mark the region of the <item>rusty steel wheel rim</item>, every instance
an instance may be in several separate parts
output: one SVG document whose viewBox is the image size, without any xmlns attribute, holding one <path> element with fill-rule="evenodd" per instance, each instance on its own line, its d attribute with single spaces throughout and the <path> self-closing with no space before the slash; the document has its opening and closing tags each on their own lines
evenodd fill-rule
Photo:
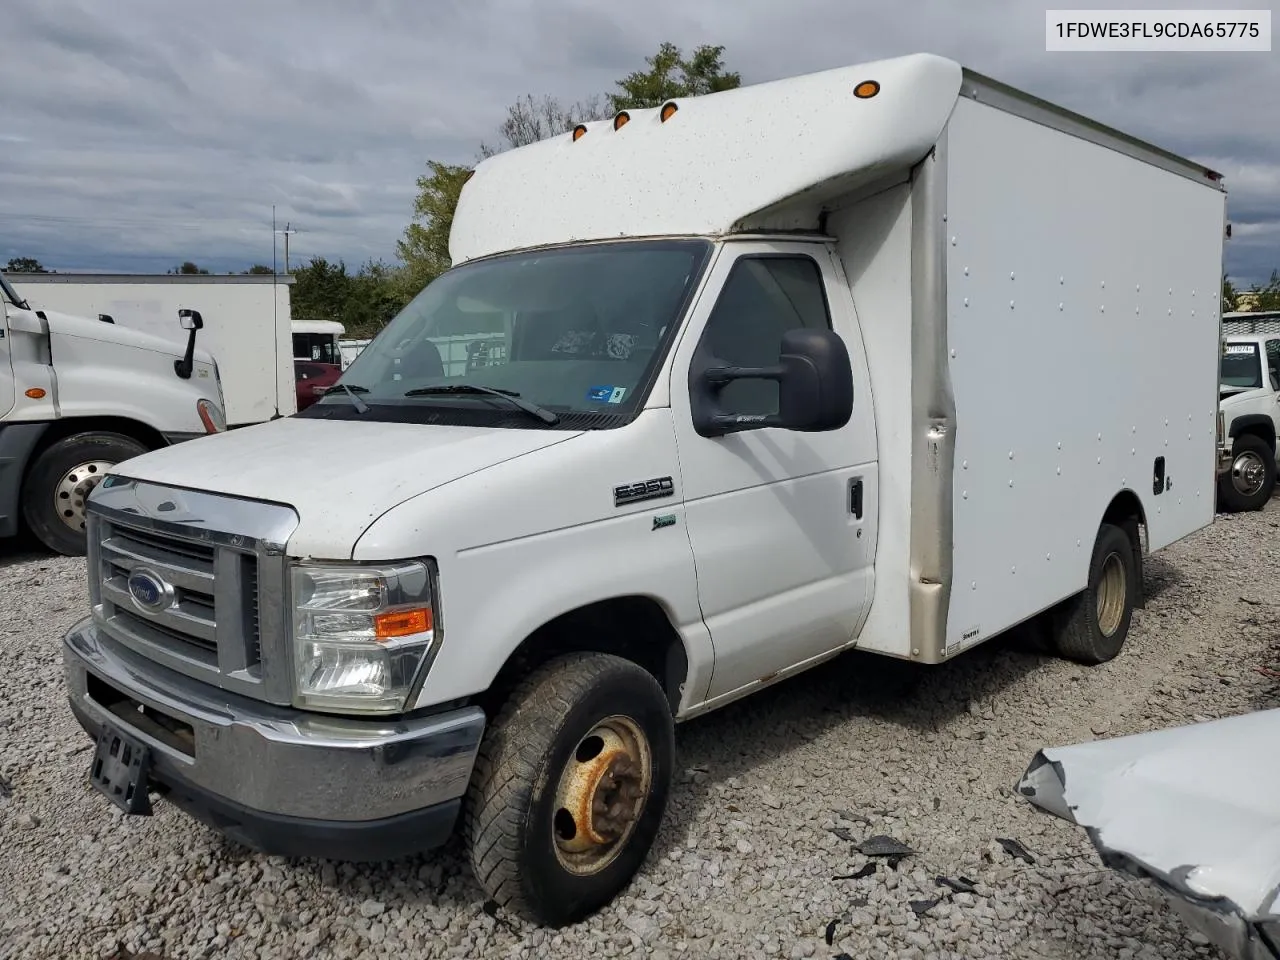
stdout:
<svg viewBox="0 0 1280 960">
<path fill-rule="evenodd" d="M 1104 636 L 1111 637 L 1119 628 L 1124 615 L 1127 587 L 1127 579 L 1125 569 L 1118 554 L 1111 553 L 1104 562 L 1096 596 L 1098 627 Z"/>
<path fill-rule="evenodd" d="M 637 723 L 627 717 L 612 716 L 597 723 L 577 744 L 559 778 L 552 826 L 557 858 L 565 869 L 577 875 L 592 875 L 606 868 L 626 846 L 645 808 L 652 781 L 652 752 L 647 738 Z"/>
</svg>

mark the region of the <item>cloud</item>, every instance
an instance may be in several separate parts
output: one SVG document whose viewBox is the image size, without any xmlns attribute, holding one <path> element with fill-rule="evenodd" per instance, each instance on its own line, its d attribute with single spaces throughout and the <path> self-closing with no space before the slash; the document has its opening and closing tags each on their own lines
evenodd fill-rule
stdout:
<svg viewBox="0 0 1280 960">
<path fill-rule="evenodd" d="M 271 212 L 292 226 L 291 257 L 324 256 L 354 264 L 369 258 L 390 259 L 411 210 L 415 181 L 428 158 L 469 164 L 482 141 L 493 142 L 507 105 L 526 94 L 552 94 L 568 102 L 607 91 L 667 39 L 689 49 L 700 43 L 724 44 L 727 65 L 753 82 L 921 50 L 952 56 L 974 69 L 1214 167 L 1226 176 L 1234 238 L 1227 244 L 1228 270 L 1241 283 L 1265 279 L 1280 261 L 1276 242 L 1280 217 L 1280 131 L 1271 95 L 1280 85 L 1280 63 L 1270 54 L 1080 54 L 1044 52 L 1044 8 L 1012 0 L 926 0 L 897 4 L 819 0 L 648 1 L 642 11 L 589 0 L 272 0 L 222 0 L 213 6 L 158 0 L 9 0 L 0 86 L 6 93 L 0 164 L 0 259 L 31 255 L 61 269 L 161 270 L 189 258 L 213 269 L 239 269 L 272 256 Z"/>
</svg>

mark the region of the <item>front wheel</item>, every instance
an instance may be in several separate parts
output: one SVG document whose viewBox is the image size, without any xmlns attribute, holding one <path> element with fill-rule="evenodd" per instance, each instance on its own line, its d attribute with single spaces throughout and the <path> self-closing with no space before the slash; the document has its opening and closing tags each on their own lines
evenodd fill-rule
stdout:
<svg viewBox="0 0 1280 960">
<path fill-rule="evenodd" d="M 1219 487 L 1220 497 L 1224 506 L 1231 512 L 1242 512 L 1262 509 L 1271 498 L 1276 482 L 1276 458 L 1267 443 L 1259 437 L 1245 434 L 1236 438 L 1233 445 L 1231 469 L 1221 477 Z"/>
<path fill-rule="evenodd" d="M 133 438 L 113 432 L 92 431 L 68 436 L 52 444 L 36 458 L 23 482 L 22 505 L 24 518 L 32 533 L 49 549 L 68 556 L 83 556 L 87 551 L 85 527 L 85 509 L 89 494 L 111 467 L 146 452 L 147 448 Z"/>
<path fill-rule="evenodd" d="M 466 832 L 472 869 L 479 883 L 496 903 L 529 921 L 555 927 L 578 921 L 612 900 L 630 881 L 643 862 L 659 830 L 670 789 L 674 759 L 674 724 L 667 698 L 657 681 L 645 670 L 619 657 L 599 654 L 573 654 L 547 663 L 521 682 L 491 726 L 480 749 L 467 799 Z"/>
</svg>

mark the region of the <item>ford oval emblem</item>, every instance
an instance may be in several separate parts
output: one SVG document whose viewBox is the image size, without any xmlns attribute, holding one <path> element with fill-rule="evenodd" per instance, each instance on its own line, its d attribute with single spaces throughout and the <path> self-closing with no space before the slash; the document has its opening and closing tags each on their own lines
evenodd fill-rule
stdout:
<svg viewBox="0 0 1280 960">
<path fill-rule="evenodd" d="M 173 588 L 156 574 L 149 570 L 137 568 L 130 575 L 127 581 L 127 589 L 134 604 L 141 610 L 148 613 L 157 613 L 169 607 L 173 601 Z"/>
</svg>

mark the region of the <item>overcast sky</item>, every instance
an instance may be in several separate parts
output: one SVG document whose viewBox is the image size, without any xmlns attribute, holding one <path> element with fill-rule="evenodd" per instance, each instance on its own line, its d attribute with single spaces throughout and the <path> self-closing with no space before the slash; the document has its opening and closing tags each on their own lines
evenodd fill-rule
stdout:
<svg viewBox="0 0 1280 960">
<path fill-rule="evenodd" d="M 1246 285 L 1280 266 L 1280 67 L 1276 53 L 1083 54 L 1045 52 L 1044 5 L 1018 0 L 949 0 L 885 3 L 880 0 L 648 0 L 639 6 L 579 0 L 224 0 L 198 3 L 173 0 L 6 0 L 0 13 L 0 261 L 31 255 L 52 268 L 160 272 L 188 258 L 221 273 L 272 260 L 271 206 L 293 229 L 291 259 L 342 258 L 352 267 L 369 258 L 393 259 L 426 158 L 470 164 L 481 140 L 493 141 L 506 106 L 528 92 L 571 100 L 607 91 L 667 39 L 688 50 L 701 43 L 724 44 L 726 64 L 749 83 L 916 51 L 935 52 L 1211 166 L 1225 173 L 1234 238 L 1227 245 L 1228 271 Z M 1198 0 L 1196 8 L 1249 6 Z M 1124 7 L 1168 6 L 1134 1 Z"/>
</svg>

